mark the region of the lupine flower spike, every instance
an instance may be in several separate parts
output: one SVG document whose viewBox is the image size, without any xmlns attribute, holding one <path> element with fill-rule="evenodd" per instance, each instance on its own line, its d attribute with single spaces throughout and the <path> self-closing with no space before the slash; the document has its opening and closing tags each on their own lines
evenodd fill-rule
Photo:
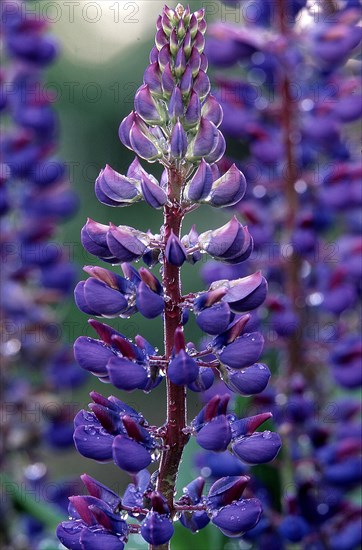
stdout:
<svg viewBox="0 0 362 550">
<path fill-rule="evenodd" d="M 167 388 L 167 419 L 162 427 L 150 426 L 145 417 L 114 394 L 106 397 L 92 391 L 89 411 L 80 411 L 75 418 L 74 442 L 81 455 L 102 462 L 112 462 L 132 476 L 132 482 L 122 498 L 87 476 L 83 477 L 90 496 L 73 496 L 69 508 L 70 520 L 58 526 L 58 537 L 65 547 L 72 549 L 123 548 L 132 533 L 139 533 L 151 548 L 168 548 L 178 518 L 184 527 L 195 533 L 210 522 L 228 537 L 238 536 L 256 526 L 262 514 L 262 506 L 257 498 L 242 495 L 249 482 L 249 476 L 223 476 L 205 495 L 203 476 L 189 482 L 182 497 L 175 496 L 175 485 L 184 448 L 192 436 L 203 449 L 228 456 L 243 470 L 243 464 L 258 464 L 273 461 L 281 446 L 279 434 L 257 429 L 273 415 L 269 413 L 239 419 L 228 410 L 229 394 L 215 392 L 193 420 L 187 417 L 186 402 L 187 391 L 212 391 L 215 375 L 222 377 L 231 391 L 244 395 L 254 394 L 266 388 L 270 375 L 268 368 L 258 362 L 263 349 L 263 338 L 255 329 L 250 312 L 265 300 L 268 285 L 260 272 L 230 280 L 225 278 L 214 283 L 204 292 L 182 296 L 180 271 L 185 262 L 196 263 L 205 253 L 227 264 L 236 264 L 249 257 L 253 249 L 253 238 L 236 217 L 219 229 L 212 229 L 199 235 L 194 226 L 188 235 L 181 236 L 181 225 L 186 214 L 202 204 L 217 207 L 230 207 L 244 197 L 246 186 L 245 178 L 235 165 L 221 174 L 217 164 L 225 152 L 225 141 L 219 128 L 222 118 L 221 106 L 211 94 L 204 51 L 206 24 L 203 9 L 195 12 L 178 4 L 175 9 L 165 7 L 157 22 L 156 38 L 142 84 L 135 95 L 134 110 L 120 123 L 119 136 L 123 144 L 137 155 L 125 176 L 107 166 L 98 176 L 95 188 L 98 200 L 112 207 L 126 207 L 142 199 L 152 208 L 163 209 L 164 222 L 157 235 L 122 225 L 104 225 L 89 219 L 82 231 L 82 242 L 87 251 L 107 263 L 122 268 L 122 274 L 107 268 L 86 266 L 85 271 L 91 276 L 77 285 L 75 296 L 78 307 L 88 315 L 101 318 L 128 317 L 138 312 L 149 319 L 162 315 L 164 326 L 164 355 L 158 355 L 153 345 L 140 335 L 132 341 L 103 322 L 90 320 L 96 338 L 80 337 L 75 344 L 75 355 L 80 367 L 117 389 L 129 392 L 137 389 L 149 392 L 165 380 Z M 188 311 L 194 312 L 198 326 L 210 338 L 207 347 L 198 349 L 186 339 Z M 144 168 L 143 161 L 160 163 L 164 170 L 160 182 Z M 142 258 L 148 267 L 161 265 L 162 281 L 145 266 L 137 269 L 129 264 Z M 128 513 L 135 523 L 127 523 L 119 513 Z M 147 469 L 156 462 L 158 470 L 151 476 Z"/>
</svg>

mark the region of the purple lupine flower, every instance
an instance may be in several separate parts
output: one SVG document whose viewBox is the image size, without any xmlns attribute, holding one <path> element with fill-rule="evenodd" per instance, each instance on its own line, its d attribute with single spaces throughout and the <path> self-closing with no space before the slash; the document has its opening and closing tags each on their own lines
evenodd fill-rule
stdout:
<svg viewBox="0 0 362 550">
<path fill-rule="evenodd" d="M 150 425 L 141 414 L 113 395 L 108 398 L 91 391 L 90 411 L 80 411 L 75 418 L 74 440 L 79 453 L 100 462 L 112 462 L 132 476 L 132 481 L 113 514 L 123 511 L 139 522 L 128 528 L 153 546 L 168 545 L 174 531 L 173 522 L 180 511 L 181 524 L 193 531 L 203 528 L 210 520 L 229 536 L 236 536 L 254 527 L 260 518 L 261 504 L 256 498 L 240 499 L 249 477 L 237 482 L 229 480 L 235 490 L 224 490 L 208 497 L 202 495 L 204 480 L 200 477 L 188 484 L 182 497 L 175 502 L 175 483 L 183 449 L 192 435 L 203 448 L 228 456 L 235 472 L 244 469 L 241 462 L 258 463 L 272 460 L 280 449 L 280 439 L 272 432 L 254 432 L 270 414 L 239 420 L 227 411 L 229 394 L 212 397 L 188 427 L 186 421 L 186 389 L 201 393 L 211 389 L 216 378 L 254 366 L 262 351 L 263 340 L 249 314 L 240 314 L 257 308 L 266 298 L 267 283 L 259 271 L 246 278 L 220 280 L 206 291 L 182 296 L 179 271 L 185 262 L 196 263 L 204 252 L 226 263 L 238 264 L 250 256 L 254 244 L 247 228 L 235 217 L 222 228 L 199 234 L 194 226 L 187 235 L 181 236 L 181 222 L 186 214 L 202 203 L 217 207 L 230 207 L 241 200 L 246 190 L 245 177 L 234 164 L 223 171 L 220 161 L 225 151 L 225 141 L 219 129 L 222 119 L 222 110 L 216 98 L 211 94 L 204 51 L 206 26 L 203 9 L 194 13 L 178 4 L 174 10 L 166 6 L 158 20 L 155 42 L 143 83 L 136 92 L 133 111 L 119 124 L 120 141 L 142 159 L 152 163 L 157 161 L 165 168 L 160 181 L 146 171 L 136 157 L 124 177 L 107 166 L 97 178 L 95 190 L 99 200 L 110 206 L 126 206 L 143 199 L 151 208 L 163 208 L 164 223 L 159 232 L 143 232 L 125 225 L 104 225 L 89 219 L 81 232 L 84 249 L 109 264 L 121 265 L 124 276 L 104 268 L 85 266 L 90 278 L 77 284 L 75 295 L 78 307 L 88 315 L 102 317 L 128 317 L 138 312 L 150 320 L 162 314 L 165 331 L 165 348 L 163 356 L 141 335 L 133 341 L 111 327 L 92 319 L 90 323 L 100 338 L 79 337 L 73 346 L 79 366 L 124 392 L 139 389 L 148 392 L 165 379 L 168 390 L 168 415 L 166 423 L 160 427 Z M 100 547 L 105 544 L 123 544 L 128 533 L 121 528 L 114 532 L 113 515 L 105 525 L 104 516 L 109 517 L 105 508 L 89 499 L 110 498 L 104 488 L 98 489 L 93 497 L 75 497 L 70 525 L 59 528 L 58 535 L 63 544 Z M 198 326 L 214 339 L 201 349 L 186 340 L 187 322 L 190 311 L 194 312 Z M 262 380 L 254 373 L 246 387 L 252 393 L 266 386 L 270 373 L 265 366 Z M 144 266 L 137 270 L 129 264 L 142 258 L 149 268 L 161 265 L 162 282 Z M 159 470 L 150 476 L 146 468 L 160 459 Z M 237 508 L 237 523 L 233 522 L 233 508 Z M 63 532 L 67 527 L 70 533 L 68 540 Z M 245 451 L 239 450 L 245 439 Z"/>
<path fill-rule="evenodd" d="M 19 479 L 30 492 L 37 490 L 51 517 L 56 512 L 59 500 L 66 497 L 67 483 L 62 482 L 62 492 L 55 480 L 51 482 L 53 490 L 48 493 L 40 483 L 39 472 L 46 471 L 42 456 L 45 448 L 54 447 L 59 454 L 72 443 L 72 420 L 68 407 L 63 404 L 64 394 L 79 386 L 84 380 L 84 374 L 75 365 L 71 349 L 60 336 L 61 320 L 59 305 L 66 302 L 74 285 L 76 269 L 67 256 L 66 248 L 59 242 L 55 245 L 54 240 L 62 223 L 76 212 L 79 200 L 70 188 L 65 164 L 56 155 L 59 129 L 54 100 L 44 90 L 44 71 L 54 60 L 58 52 L 57 44 L 49 32 L 48 24 L 37 8 L 31 14 L 26 2 L 5 0 L 0 7 L 3 69 L 0 76 L 0 104 L 2 128 L 0 142 L 1 282 L 1 312 L 3 331 L 1 354 L 4 367 L 2 378 L 2 401 L 14 404 L 13 412 L 3 421 L 4 436 L 1 457 L 4 473 L 12 484 L 15 462 L 7 460 L 9 451 L 22 453 L 24 460 Z M 4 502 L 5 523 L 4 544 L 10 544 L 10 533 L 21 533 L 22 544 L 33 550 L 42 544 L 47 518 L 35 517 L 30 503 L 26 511 L 20 510 L 9 492 Z M 39 415 L 28 415 L 24 412 L 34 405 L 39 408 Z M 52 411 L 44 414 L 50 402 Z"/>
</svg>

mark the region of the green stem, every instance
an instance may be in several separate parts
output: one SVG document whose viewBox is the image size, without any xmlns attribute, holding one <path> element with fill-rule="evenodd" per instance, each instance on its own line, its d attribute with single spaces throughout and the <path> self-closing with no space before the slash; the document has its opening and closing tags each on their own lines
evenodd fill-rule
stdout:
<svg viewBox="0 0 362 550">
<path fill-rule="evenodd" d="M 54 532 L 59 523 L 65 519 L 53 506 L 48 503 L 46 504 L 37 501 L 33 494 L 31 494 L 31 489 L 28 489 L 15 481 L 6 473 L 0 473 L 0 483 L 2 498 L 9 498 L 17 508 L 33 517 L 35 519 L 42 523 L 47 529 Z"/>
</svg>

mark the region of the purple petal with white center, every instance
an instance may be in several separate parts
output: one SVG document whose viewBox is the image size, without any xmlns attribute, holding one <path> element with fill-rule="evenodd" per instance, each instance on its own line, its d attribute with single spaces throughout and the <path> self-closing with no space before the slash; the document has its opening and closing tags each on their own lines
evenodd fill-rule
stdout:
<svg viewBox="0 0 362 550">
<path fill-rule="evenodd" d="M 78 452 L 83 456 L 90 458 L 99 462 L 108 462 L 112 460 L 112 446 L 114 439 L 114 437 L 106 432 L 103 427 L 100 427 L 92 425 L 87 425 L 85 426 L 78 426 L 74 432 L 74 442 Z"/>
<path fill-rule="evenodd" d="M 186 68 L 186 57 L 183 48 L 180 48 L 177 53 L 174 65 L 174 70 L 177 77 L 181 77 L 184 73 Z"/>
<path fill-rule="evenodd" d="M 232 452 L 236 455 L 244 462 L 248 464 L 262 464 L 270 462 L 275 459 L 282 445 L 282 442 L 279 434 L 267 430 L 263 432 L 256 432 L 249 436 L 245 436 L 235 440 L 232 445 Z"/>
<path fill-rule="evenodd" d="M 181 349 L 177 355 L 171 361 L 169 365 L 167 373 L 169 378 L 174 384 L 179 385 L 185 385 L 189 384 L 193 382 L 197 379 L 199 372 L 199 368 L 195 360 L 190 357 L 186 352 L 187 351 Z"/>
<path fill-rule="evenodd" d="M 231 430 L 229 421 L 225 415 L 221 415 L 214 418 L 203 426 L 196 436 L 196 440 L 199 445 L 205 449 L 210 451 L 221 452 L 226 450 L 231 440 Z"/>
<path fill-rule="evenodd" d="M 188 62 L 188 66 L 191 68 L 193 77 L 196 78 L 199 72 L 201 64 L 201 58 L 199 53 L 196 47 L 193 47 Z"/>
<path fill-rule="evenodd" d="M 259 499 L 243 499 L 220 509 L 211 519 L 212 523 L 220 529 L 222 533 L 229 537 L 240 537 L 242 534 L 256 526 L 260 519 L 262 511 L 262 507 Z"/>
<path fill-rule="evenodd" d="M 139 364 L 131 361 L 126 358 L 113 356 L 107 364 L 107 370 L 111 383 L 117 388 L 126 391 L 131 391 L 137 389 L 142 389 L 147 385 L 148 376 L 146 368 Z"/>
<path fill-rule="evenodd" d="M 113 448 L 113 458 L 116 465 L 130 474 L 135 474 L 144 469 L 151 463 L 151 456 L 144 446 L 125 436 L 119 435 L 114 439 Z"/>
<path fill-rule="evenodd" d="M 264 338 L 259 332 L 254 332 L 241 335 L 237 338 L 231 344 L 227 345 L 219 355 L 219 358 L 222 363 L 234 369 L 242 369 L 248 367 L 257 362 L 262 352 L 264 344 Z"/>
<path fill-rule="evenodd" d="M 201 101 L 203 101 L 207 96 L 210 92 L 211 87 L 210 85 L 210 81 L 207 75 L 204 71 L 200 70 L 194 81 L 193 88 L 193 89 L 198 95 Z"/>
</svg>

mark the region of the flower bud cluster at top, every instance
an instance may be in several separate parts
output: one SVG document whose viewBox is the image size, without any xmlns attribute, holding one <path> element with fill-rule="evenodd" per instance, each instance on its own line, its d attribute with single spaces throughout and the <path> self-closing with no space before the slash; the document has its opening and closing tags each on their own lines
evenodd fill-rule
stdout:
<svg viewBox="0 0 362 550">
<path fill-rule="evenodd" d="M 157 235 L 126 226 L 104 225 L 89 219 L 81 232 L 85 250 L 109 264 L 122 266 L 123 276 L 102 267 L 86 266 L 85 271 L 91 276 L 77 285 L 74 295 L 78 306 L 85 314 L 103 318 L 128 317 L 138 312 L 148 319 L 163 315 L 165 339 L 165 355 L 158 355 L 153 345 L 139 335 L 132 341 L 108 325 L 92 318 L 89 322 L 99 338 L 79 337 L 75 343 L 75 356 L 80 366 L 104 382 L 126 392 L 138 389 L 148 393 L 165 379 L 167 388 L 167 420 L 162 427 L 151 426 L 142 414 L 114 395 L 107 398 L 93 391 L 89 411 L 81 410 L 75 418 L 74 442 L 80 454 L 101 462 L 113 462 L 133 478 L 122 498 L 88 476 L 82 477 L 90 496 L 73 496 L 69 509 L 70 521 L 60 524 L 56 534 L 68 549 L 122 549 L 131 533 L 140 533 L 149 546 L 167 548 L 174 532 L 173 521 L 178 520 L 193 533 L 211 522 L 227 536 L 238 536 L 255 527 L 261 516 L 262 508 L 248 486 L 249 476 L 221 476 L 204 496 L 202 475 L 185 487 L 183 496 L 175 501 L 175 484 L 184 446 L 192 436 L 202 448 L 214 453 L 227 454 L 239 464 L 260 464 L 272 461 L 282 445 L 279 435 L 269 430 L 257 431 L 272 415 L 268 413 L 240 419 L 228 410 L 229 392 L 252 396 L 266 388 L 270 377 L 268 366 L 258 362 L 263 348 L 263 337 L 256 331 L 252 313 L 265 300 L 268 284 L 260 272 L 234 280 L 224 279 L 216 281 L 204 292 L 181 295 L 180 267 L 187 261 L 194 265 L 205 253 L 227 264 L 236 264 L 250 257 L 254 243 L 247 229 L 235 217 L 221 228 L 199 234 L 194 226 L 187 235 L 181 236 L 182 217 L 203 202 L 216 207 L 230 206 L 242 199 L 246 186 L 244 175 L 234 166 L 221 175 L 217 163 L 224 153 L 225 141 L 218 127 L 222 119 L 222 110 L 210 91 L 204 45 L 206 26 L 203 9 L 194 13 L 178 4 L 175 10 L 165 7 L 157 22 L 156 45 L 151 52 L 150 63 L 144 74 L 144 82 L 135 95 L 135 110 L 122 121 L 119 131 L 120 140 L 142 159 L 162 164 L 165 170 L 159 182 L 144 169 L 137 157 L 123 176 L 107 165 L 96 180 L 95 191 L 100 201 L 113 207 L 124 207 L 143 199 L 153 208 L 163 208 L 165 222 Z M 192 421 L 187 419 L 186 391 L 203 392 L 212 387 L 216 372 L 220 373 L 229 389 L 228 393 L 213 395 Z M 192 311 L 198 325 L 208 336 L 208 345 L 199 349 L 185 338 L 184 330 Z M 148 269 L 161 264 L 162 282 Z M 158 470 L 151 476 L 147 468 L 159 460 Z M 134 268 L 130 263 L 141 259 L 147 267 Z"/>
<path fill-rule="evenodd" d="M 3 404 L 2 427 L 4 435 L 0 459 L 4 473 L 11 480 L 14 475 L 19 484 L 23 467 L 25 474 L 21 483 L 31 491 L 47 479 L 46 466 L 40 462 L 44 446 L 59 449 L 72 445 L 72 420 L 67 409 L 60 404 L 59 391 L 77 387 L 85 378 L 75 364 L 71 348 L 59 340 L 59 315 L 54 307 L 67 299 L 74 284 L 75 272 L 61 245 L 54 242 L 61 223 L 76 212 L 78 201 L 67 180 L 64 164 L 55 155 L 57 145 L 58 123 L 51 99 L 41 95 L 45 70 L 57 56 L 57 45 L 48 34 L 46 22 L 40 17 L 26 13 L 24 1 L 3 1 L 0 8 L 2 27 L 2 67 L 0 75 L 0 111 L 2 128 L 0 142 L 1 161 L 0 170 L 1 282 L 1 354 L 4 368 L 1 373 L 1 400 Z M 6 529 L 3 541 L 7 545 L 13 533 L 19 531 L 19 517 L 12 506 L 13 491 L 8 491 L 4 508 L 9 514 L 4 522 Z M 42 522 L 34 526 L 31 519 L 23 529 L 23 543 L 35 549 L 44 533 Z M 22 457 L 14 469 L 14 453 Z M 60 501 L 66 490 L 57 499 L 54 491 L 54 503 Z M 42 412 L 48 409 L 52 411 L 43 418 Z"/>
</svg>

